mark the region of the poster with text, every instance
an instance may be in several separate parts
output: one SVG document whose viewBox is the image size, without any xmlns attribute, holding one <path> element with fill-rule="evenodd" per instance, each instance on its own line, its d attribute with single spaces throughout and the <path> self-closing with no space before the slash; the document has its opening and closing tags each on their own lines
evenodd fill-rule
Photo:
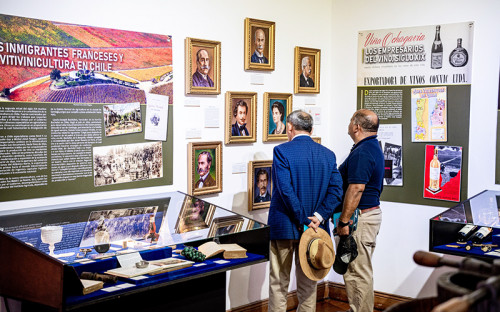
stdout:
<svg viewBox="0 0 500 312">
<path fill-rule="evenodd" d="M 434 199 L 459 202 L 460 200 L 461 172 L 462 162 L 462 147 L 458 146 L 426 145 L 425 152 L 424 196 L 424 198 Z"/>
<path fill-rule="evenodd" d="M 411 103 L 412 125 L 412 142 L 447 142 L 447 105 L 446 86 L 441 86 L 439 87 L 417 88 L 411 88 Z"/>
<path fill-rule="evenodd" d="M 384 156 L 385 166 L 384 185 L 399 186 L 403 186 L 403 170 L 402 161 L 403 157 L 402 140 L 402 124 L 380 124 L 378 131 L 378 137 Z"/>
<path fill-rule="evenodd" d="M 127 103 L 138 102 L 145 105 L 147 93 L 168 95 L 172 105 L 173 79 L 172 60 L 172 36 L 79 25 L 27 18 L 0 14 L 0 28 L 2 32 L 0 39 L 0 86 L 2 100 L 29 102 L 101 103 Z"/>
</svg>

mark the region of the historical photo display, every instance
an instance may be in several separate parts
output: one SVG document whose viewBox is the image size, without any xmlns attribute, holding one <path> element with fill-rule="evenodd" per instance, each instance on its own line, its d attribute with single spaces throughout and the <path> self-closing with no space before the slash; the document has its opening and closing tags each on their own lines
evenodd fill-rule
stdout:
<svg viewBox="0 0 500 312">
<path fill-rule="evenodd" d="M 186 196 L 184 200 L 182 208 L 177 221 L 175 229 L 175 233 L 184 233 L 197 230 L 204 229 L 208 228 L 212 220 L 215 210 L 215 206 L 211 204 L 200 199 L 194 197 Z"/>
<path fill-rule="evenodd" d="M 248 165 L 248 211 L 265 208 L 269 208 L 270 206 L 272 191 L 272 170 L 271 172 L 272 164 L 272 160 L 267 160 L 263 161 L 250 161 Z"/>
<path fill-rule="evenodd" d="M 286 93 L 272 93 L 264 92 L 264 99 L 263 103 L 264 107 L 263 139 L 264 142 L 276 140 L 287 140 L 286 127 L 286 117 L 291 111 L 293 106 L 292 99 L 292 94 Z"/>
<path fill-rule="evenodd" d="M 147 142 L 145 143 L 128 144 L 118 145 L 93 147 L 93 164 L 94 186 L 102 186 L 144 180 L 159 178 L 163 177 L 162 142 Z"/>
<path fill-rule="evenodd" d="M 384 185 L 399 186 L 403 186 L 403 167 L 402 130 L 402 124 L 380 124 L 377 137 L 380 143 L 384 156 L 385 164 Z"/>
<path fill-rule="evenodd" d="M 417 88 L 411 88 L 412 136 L 412 142 L 447 142 L 447 86 L 435 86 L 437 87 Z"/>
<path fill-rule="evenodd" d="M 188 179 L 188 190 L 190 195 L 199 195 L 217 193 L 222 191 L 222 142 L 219 141 L 215 142 L 190 142 L 188 145 L 188 170 L 189 174 Z"/>
<path fill-rule="evenodd" d="M 125 134 L 138 132 L 142 132 L 142 122 L 141 111 L 139 101 L 134 103 L 114 104 L 109 104 L 103 105 L 103 112 L 105 131 L 105 136 L 112 136 Z"/>
<path fill-rule="evenodd" d="M 244 221 L 243 217 L 237 216 L 228 216 L 222 217 L 214 218 L 210 226 L 208 237 L 215 237 L 223 235 L 231 234 L 236 233 L 241 231 Z"/>
<path fill-rule="evenodd" d="M 294 60 L 294 93 L 320 93 L 320 58 L 321 50 L 317 49 L 301 47 L 295 47 Z"/>
<path fill-rule="evenodd" d="M 247 143 L 256 141 L 256 117 L 257 93 L 249 92 L 235 92 L 227 91 L 226 93 L 225 130 L 225 144 L 234 143 Z"/>
<path fill-rule="evenodd" d="M 424 198 L 452 201 L 456 202 L 460 201 L 460 197 L 462 157 L 462 146 L 431 145 L 426 145 L 425 152 Z"/>
<path fill-rule="evenodd" d="M 185 43 L 185 61 L 186 75 L 185 80 L 186 90 L 186 94 L 220 94 L 221 86 L 220 87 L 221 75 L 220 71 L 221 59 L 221 43 L 217 41 L 190 38 L 186 38 Z"/>
<path fill-rule="evenodd" d="M 275 44 L 275 23 L 273 22 L 247 18 L 245 20 L 245 49 L 244 53 L 245 65 L 245 70 L 274 70 Z"/>
</svg>

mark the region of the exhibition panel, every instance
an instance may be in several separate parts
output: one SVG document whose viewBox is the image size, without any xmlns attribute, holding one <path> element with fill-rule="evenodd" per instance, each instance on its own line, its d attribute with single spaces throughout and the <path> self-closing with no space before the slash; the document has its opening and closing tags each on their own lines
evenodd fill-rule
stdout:
<svg viewBox="0 0 500 312">
<path fill-rule="evenodd" d="M 156 195 L 131 197 L 113 200 L 93 201 L 77 204 L 47 206 L 19 211 L 4 211 L 0 213 L 0 295 L 22 301 L 25 310 L 54 309 L 61 311 L 84 309 L 104 309 L 109 305 L 123 305 L 126 311 L 139 294 L 151 297 L 149 292 L 164 289 L 172 296 L 170 304 L 160 297 L 152 298 L 147 302 L 149 307 L 172 307 L 174 302 L 180 303 L 185 299 L 190 298 L 190 294 L 180 292 L 184 288 L 197 289 L 210 282 L 210 276 L 220 283 L 211 290 L 219 289 L 221 295 L 205 296 L 196 304 L 205 305 L 210 304 L 214 298 L 219 298 L 219 307 L 225 306 L 225 271 L 266 261 L 268 257 L 269 229 L 266 225 L 194 197 L 178 192 L 172 192 Z M 204 248 L 197 249 L 202 243 Z"/>
</svg>

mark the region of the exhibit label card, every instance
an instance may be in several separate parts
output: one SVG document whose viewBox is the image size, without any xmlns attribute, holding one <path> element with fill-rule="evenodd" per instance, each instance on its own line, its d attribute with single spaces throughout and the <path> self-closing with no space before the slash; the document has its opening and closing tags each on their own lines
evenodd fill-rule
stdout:
<svg viewBox="0 0 500 312">
<path fill-rule="evenodd" d="M 168 98 L 170 97 L 156 94 L 148 94 L 147 97 L 146 125 L 145 134 L 145 140 L 157 140 L 166 141 L 167 136 L 168 122 Z"/>
<path fill-rule="evenodd" d="M 424 198 L 460 202 L 461 171 L 462 161 L 462 146 L 426 145 L 425 156 L 424 190 L 423 191 Z"/>
<path fill-rule="evenodd" d="M 402 124 L 380 124 L 378 131 L 378 139 L 384 155 L 385 164 L 384 185 L 399 186 L 403 186 L 403 160 L 402 137 Z"/>
</svg>

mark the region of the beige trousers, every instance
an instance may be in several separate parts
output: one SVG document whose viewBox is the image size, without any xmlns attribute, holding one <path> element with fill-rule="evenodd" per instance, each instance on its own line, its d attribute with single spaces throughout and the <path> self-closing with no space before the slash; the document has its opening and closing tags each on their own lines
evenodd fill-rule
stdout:
<svg viewBox="0 0 500 312">
<path fill-rule="evenodd" d="M 295 253 L 295 261 L 297 285 L 297 293 L 299 304 L 296 312 L 312 312 L 316 311 L 316 296 L 317 282 L 309 279 L 303 272 L 299 263 L 298 250 L 299 240 L 271 240 L 270 251 L 270 266 L 269 289 L 269 301 L 268 312 L 275 312 L 286 311 L 287 307 L 287 296 L 293 257 Z"/>
<path fill-rule="evenodd" d="M 376 238 L 379 232 L 382 220 L 382 213 L 380 209 L 376 209 L 359 215 L 357 228 L 353 235 L 357 244 L 358 252 L 357 258 L 349 264 L 347 272 L 344 275 L 344 279 L 351 312 L 373 312 L 374 306 L 373 273 L 371 260 L 376 244 Z"/>
</svg>

